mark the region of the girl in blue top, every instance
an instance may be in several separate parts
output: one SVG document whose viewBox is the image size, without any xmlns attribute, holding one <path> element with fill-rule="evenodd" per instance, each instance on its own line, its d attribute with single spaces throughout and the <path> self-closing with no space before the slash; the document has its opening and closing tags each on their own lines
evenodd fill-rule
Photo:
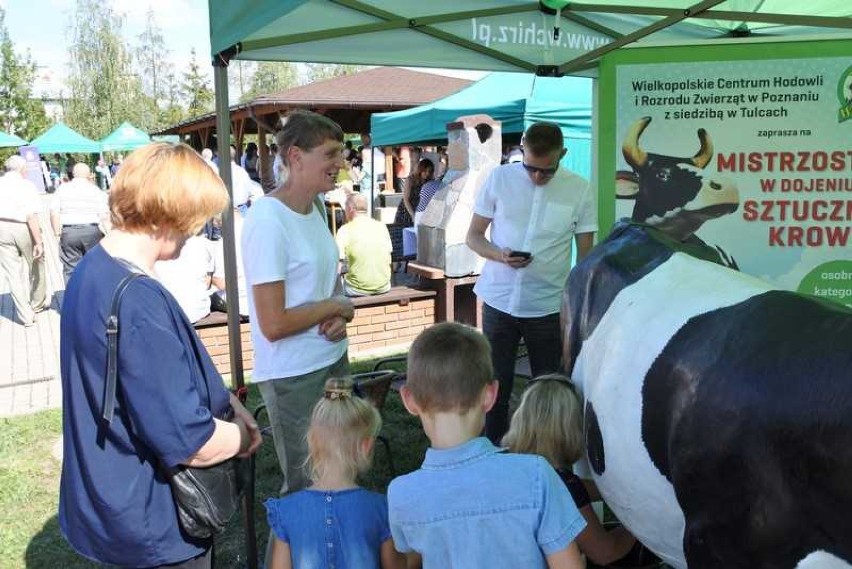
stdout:
<svg viewBox="0 0 852 569">
<path fill-rule="evenodd" d="M 565 484 L 586 522 L 586 527 L 575 539 L 581 552 L 596 565 L 608 565 L 626 556 L 636 542 L 635 538 L 621 526 L 607 531 L 600 522 L 591 505 L 591 498 L 585 484 L 572 470 L 572 465 L 583 457 L 583 441 L 582 408 L 570 379 L 559 374 L 546 374 L 531 380 L 522 396 L 520 404 L 511 419 L 510 429 L 501 442 L 512 452 L 540 455 L 550 463 Z M 595 486 L 589 481 L 590 488 L 599 500 Z"/>
<path fill-rule="evenodd" d="M 363 568 L 400 569 L 404 568 L 404 557 L 395 550 L 388 523 L 387 501 L 384 495 L 361 489 L 354 479 L 370 467 L 372 451 L 381 423 L 378 411 L 366 400 L 353 396 L 353 382 L 349 379 L 332 379 L 326 382 L 324 396 L 314 407 L 307 435 L 309 454 L 308 462 L 312 484 L 309 488 L 283 497 L 266 501 L 268 521 L 275 537 L 266 569 L 359 569 Z"/>
</svg>

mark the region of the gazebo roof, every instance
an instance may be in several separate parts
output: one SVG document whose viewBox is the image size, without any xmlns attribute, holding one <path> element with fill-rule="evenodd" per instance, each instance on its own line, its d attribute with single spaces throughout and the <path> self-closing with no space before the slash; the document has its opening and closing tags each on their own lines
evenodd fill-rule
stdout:
<svg viewBox="0 0 852 569">
<path fill-rule="evenodd" d="M 250 101 L 229 107 L 232 120 L 275 113 L 282 113 L 291 109 L 300 108 L 322 112 L 339 123 L 346 132 L 358 132 L 369 129 L 369 118 L 372 113 L 410 108 L 433 101 L 458 91 L 471 84 L 470 80 L 444 76 L 395 67 L 376 67 L 356 73 L 318 81 L 296 87 L 277 93 L 260 96 Z M 180 134 L 202 129 L 215 127 L 215 113 L 210 113 L 164 129 L 154 134 Z M 256 132 L 247 124 L 248 132 Z"/>
<path fill-rule="evenodd" d="M 372 108 L 378 106 L 393 106 L 399 108 L 406 108 L 427 103 L 467 87 L 472 81 L 393 67 L 376 67 L 358 73 L 331 78 L 292 88 L 283 92 L 258 97 L 254 102 L 258 104 L 267 103 L 321 107 Z"/>
</svg>

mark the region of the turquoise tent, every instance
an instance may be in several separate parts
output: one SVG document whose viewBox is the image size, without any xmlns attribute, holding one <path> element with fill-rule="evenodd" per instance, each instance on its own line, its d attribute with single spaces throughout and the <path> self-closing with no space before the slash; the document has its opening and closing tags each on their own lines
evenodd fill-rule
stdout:
<svg viewBox="0 0 852 569">
<path fill-rule="evenodd" d="M 211 52 L 218 63 L 232 59 L 440 67 L 494 71 L 536 71 L 540 74 L 592 72 L 600 55 L 631 43 L 719 40 L 740 43 L 770 37 L 794 39 L 841 33 L 847 38 L 852 27 L 852 4 L 847 0 L 600 0 L 590 3 L 561 0 L 347 0 L 209 0 Z M 548 6 L 562 7 L 559 13 Z"/>
<path fill-rule="evenodd" d="M 373 145 L 380 146 L 441 141 L 446 139 L 446 124 L 464 115 L 484 113 L 502 122 L 502 133 L 520 135 L 532 122 L 549 121 L 560 125 L 569 151 L 565 163 L 568 168 L 587 177 L 590 175 L 591 153 L 592 79 L 578 77 L 537 77 L 532 74 L 524 74 L 500 72 L 490 74 L 463 90 L 428 104 L 395 112 L 374 114 L 371 119 L 371 132 Z"/>
<path fill-rule="evenodd" d="M 15 147 L 22 146 L 28 144 L 24 140 L 14 135 L 8 134 L 4 132 L 0 132 L 0 148 L 11 147 Z"/>
<path fill-rule="evenodd" d="M 100 141 L 103 152 L 125 150 L 132 150 L 150 143 L 151 139 L 149 135 L 126 121 Z"/>
<path fill-rule="evenodd" d="M 40 153 L 44 154 L 58 152 L 81 153 L 98 153 L 102 150 L 100 143 L 87 138 L 72 129 L 63 123 L 58 122 L 30 143 L 30 145 L 37 147 Z"/>
</svg>

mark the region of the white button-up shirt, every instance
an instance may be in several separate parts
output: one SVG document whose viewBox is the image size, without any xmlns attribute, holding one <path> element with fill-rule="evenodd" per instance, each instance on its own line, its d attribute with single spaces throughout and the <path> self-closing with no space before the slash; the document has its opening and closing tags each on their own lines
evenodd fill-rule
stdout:
<svg viewBox="0 0 852 569">
<path fill-rule="evenodd" d="M 41 210 L 40 196 L 34 184 L 21 176 L 18 172 L 7 172 L 0 180 L 0 220 L 20 222 L 26 222 L 29 215 L 36 214 Z"/>
<path fill-rule="evenodd" d="M 496 247 L 531 252 L 533 261 L 525 268 L 517 269 L 496 261 L 487 260 L 473 291 L 489 306 L 517 317 L 539 317 L 559 312 L 562 292 L 570 267 L 573 235 L 594 232 L 598 229 L 595 196 L 587 180 L 561 167 L 546 185 L 536 186 L 520 162 L 497 167 L 487 178 L 478 196 L 474 210 L 477 215 L 492 220 L 490 227 L 490 240 Z"/>
</svg>

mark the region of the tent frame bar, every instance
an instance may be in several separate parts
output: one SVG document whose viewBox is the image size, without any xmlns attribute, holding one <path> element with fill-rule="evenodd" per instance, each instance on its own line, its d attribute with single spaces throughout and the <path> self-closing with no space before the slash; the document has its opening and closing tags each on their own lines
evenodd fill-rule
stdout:
<svg viewBox="0 0 852 569">
<path fill-rule="evenodd" d="M 679 10 L 665 18 L 647 26 L 639 29 L 601 47 L 586 53 L 557 67 L 559 74 L 568 74 L 586 66 L 603 55 L 677 23 L 711 8 L 725 0 L 702 0 L 701 2 L 683 10 Z"/>
<path fill-rule="evenodd" d="M 407 18 L 395 13 L 375 8 L 357 0 L 329 0 L 334 3 L 355 11 L 384 20 L 380 22 L 344 27 L 328 30 L 290 34 L 284 37 L 242 41 L 244 51 L 253 51 L 266 48 L 332 39 L 337 39 L 354 35 L 409 28 L 419 31 L 423 28 L 431 25 L 468 19 L 474 17 L 487 17 L 528 12 L 532 11 L 530 6 L 503 7 L 476 11 L 454 12 L 414 19 Z M 488 50 L 488 55 L 493 55 L 493 50 Z"/>
<path fill-rule="evenodd" d="M 701 12 L 688 14 L 687 18 L 712 19 L 730 21 L 740 21 L 746 24 L 750 22 L 803 26 L 838 28 L 852 28 L 852 18 L 841 17 L 814 16 L 772 13 L 760 13 L 740 11 L 716 10 L 709 9 Z M 619 6 L 572 2 L 564 9 L 564 13 L 577 12 L 590 12 L 616 14 L 645 15 L 667 17 L 685 13 L 685 9 L 623 6 Z"/>
</svg>

